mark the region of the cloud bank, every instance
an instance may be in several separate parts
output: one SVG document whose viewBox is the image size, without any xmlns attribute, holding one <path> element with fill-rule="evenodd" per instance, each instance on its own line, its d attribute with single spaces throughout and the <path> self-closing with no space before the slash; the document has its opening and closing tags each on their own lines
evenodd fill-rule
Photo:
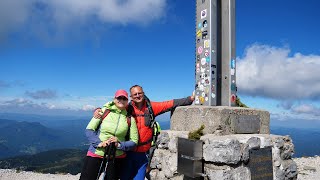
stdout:
<svg viewBox="0 0 320 180">
<path fill-rule="evenodd" d="M 296 53 L 290 56 L 290 49 L 286 47 L 277 47 L 255 44 L 248 47 L 245 51 L 243 57 L 237 59 L 237 84 L 239 93 L 251 96 L 257 96 L 271 98 L 279 100 L 304 100 L 309 99 L 314 100 L 320 98 L 320 77 L 318 74 L 320 67 L 320 56 L 316 55 L 304 55 L 300 53 Z"/>
<path fill-rule="evenodd" d="M 21 29 L 27 29 L 34 33 L 38 33 L 39 36 L 53 36 L 58 34 L 62 34 L 66 31 L 71 31 L 83 28 L 83 26 L 94 26 L 96 22 L 102 25 L 106 25 L 107 23 L 123 25 L 131 24 L 142 25 L 146 25 L 165 17 L 166 0 L 84 0 L 82 1 L 76 0 L 0 0 L 0 40 L 7 36 L 8 34 L 21 31 Z"/>
</svg>

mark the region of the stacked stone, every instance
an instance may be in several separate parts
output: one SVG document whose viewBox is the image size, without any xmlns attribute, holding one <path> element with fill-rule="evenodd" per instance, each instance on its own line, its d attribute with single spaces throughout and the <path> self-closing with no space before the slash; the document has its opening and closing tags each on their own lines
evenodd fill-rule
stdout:
<svg viewBox="0 0 320 180">
<path fill-rule="evenodd" d="M 273 177 L 274 180 L 290 179 L 296 179 L 298 173 L 296 163 L 291 159 L 294 152 L 294 146 L 289 136 L 284 136 L 265 134 L 231 134 L 232 128 L 226 126 L 219 126 L 226 128 L 215 129 L 220 133 L 208 133 L 201 137 L 203 143 L 204 179 L 213 180 L 213 179 L 226 180 L 248 180 L 252 179 L 250 169 L 247 165 L 250 157 L 249 152 L 252 150 L 271 147 L 272 151 Z M 177 168 L 177 161 L 178 157 L 177 144 L 178 137 L 187 138 L 189 131 L 198 128 L 201 124 L 197 124 L 198 127 L 187 127 L 191 130 L 185 131 L 181 126 L 172 125 L 177 123 L 177 118 L 183 116 L 184 119 L 178 118 L 182 121 L 188 121 L 181 124 L 188 123 L 192 118 L 185 118 L 190 115 L 190 111 L 186 110 L 187 107 L 176 109 L 176 115 L 171 119 L 171 129 L 179 129 L 178 131 L 170 130 L 161 132 L 158 139 L 159 146 L 155 151 L 154 157 L 151 162 L 151 175 L 152 179 L 183 179 L 183 175 L 178 173 Z M 237 108 L 228 107 L 227 110 L 220 107 L 215 108 L 211 107 L 207 111 L 217 112 L 221 110 L 223 112 L 216 116 L 218 120 L 213 118 L 213 116 L 205 112 L 206 107 L 197 107 L 191 108 L 191 112 L 200 111 L 205 115 L 210 116 L 211 120 L 206 122 L 205 116 L 198 117 L 198 121 L 200 120 L 205 126 L 210 123 L 211 127 L 216 127 L 217 123 L 221 125 L 222 119 L 230 119 L 231 112 L 239 113 L 243 114 L 255 112 L 261 112 L 248 109 L 239 111 Z M 269 132 L 269 126 L 265 126 L 267 120 L 260 119 L 263 129 L 260 131 Z M 267 117 L 263 111 L 263 117 Z M 205 132 L 213 131 L 208 129 Z M 232 111 L 234 109 L 237 111 Z"/>
</svg>

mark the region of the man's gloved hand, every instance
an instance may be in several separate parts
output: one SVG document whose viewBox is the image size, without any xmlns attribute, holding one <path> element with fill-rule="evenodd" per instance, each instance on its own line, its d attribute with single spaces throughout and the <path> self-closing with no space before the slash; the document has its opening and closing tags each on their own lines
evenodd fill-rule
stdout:
<svg viewBox="0 0 320 180">
<path fill-rule="evenodd" d="M 97 108 L 94 112 L 93 116 L 95 117 L 93 118 L 100 119 L 102 116 L 102 112 L 101 108 Z"/>
</svg>

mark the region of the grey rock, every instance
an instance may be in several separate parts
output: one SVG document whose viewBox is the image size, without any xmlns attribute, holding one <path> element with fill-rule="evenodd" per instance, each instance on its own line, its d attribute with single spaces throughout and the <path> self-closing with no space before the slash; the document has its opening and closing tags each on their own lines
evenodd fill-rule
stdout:
<svg viewBox="0 0 320 180">
<path fill-rule="evenodd" d="M 244 163 L 248 162 L 249 158 L 249 145 L 247 144 L 241 144 L 241 152 L 242 156 L 241 157 L 241 161 L 246 162 Z"/>
<path fill-rule="evenodd" d="M 252 137 L 248 140 L 247 144 L 248 142 L 249 148 L 250 149 L 259 149 L 261 144 L 261 142 L 260 138 L 256 137 Z"/>
<path fill-rule="evenodd" d="M 242 156 L 240 143 L 238 140 L 229 138 L 229 135 L 228 137 L 220 136 L 206 135 L 200 138 L 204 141 L 203 150 L 203 157 L 205 161 L 208 161 L 216 163 L 235 164 L 237 164 L 241 159 L 241 154 Z"/>
</svg>

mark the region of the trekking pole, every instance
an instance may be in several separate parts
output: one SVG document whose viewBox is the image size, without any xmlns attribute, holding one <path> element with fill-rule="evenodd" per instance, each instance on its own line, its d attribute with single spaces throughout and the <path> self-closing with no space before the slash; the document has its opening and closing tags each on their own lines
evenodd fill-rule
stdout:
<svg viewBox="0 0 320 180">
<path fill-rule="evenodd" d="M 107 156 L 109 149 L 110 151 L 110 146 L 106 146 L 105 149 L 103 159 L 100 166 L 97 178 L 96 180 L 99 180 L 99 178 L 102 173 L 102 169 L 103 165 L 106 160 L 106 156 Z"/>
<path fill-rule="evenodd" d="M 109 147 L 108 152 L 108 156 L 106 158 L 106 163 L 104 171 L 104 174 L 102 179 L 105 180 L 105 178 L 107 174 L 107 170 L 109 163 L 111 157 L 113 161 L 114 164 L 115 154 L 115 150 L 116 150 L 115 146 L 115 142 L 113 142 L 107 147 Z"/>
</svg>

